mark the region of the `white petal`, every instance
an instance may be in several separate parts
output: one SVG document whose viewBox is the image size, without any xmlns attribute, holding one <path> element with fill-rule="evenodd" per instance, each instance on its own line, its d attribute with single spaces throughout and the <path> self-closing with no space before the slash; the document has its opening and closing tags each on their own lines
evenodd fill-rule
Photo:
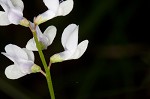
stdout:
<svg viewBox="0 0 150 99">
<path fill-rule="evenodd" d="M 2 11 L 0 11 L 0 24 L 1 26 L 5 26 L 11 24 L 10 21 L 9 21 L 6 13 Z"/>
<path fill-rule="evenodd" d="M 43 35 L 39 27 L 40 26 L 36 26 L 36 31 L 38 39 L 41 38 L 42 38 Z"/>
<path fill-rule="evenodd" d="M 36 21 L 37 24 L 40 24 L 49 20 L 55 17 L 56 15 L 56 13 L 51 10 L 48 10 L 43 13 L 37 16 Z"/>
<path fill-rule="evenodd" d="M 35 18 L 34 22 L 38 25 L 47 21 L 55 17 L 56 15 L 56 13 L 55 12 L 51 10 L 48 10 L 44 12 L 45 13 L 40 14 Z"/>
<path fill-rule="evenodd" d="M 47 37 L 43 34 L 42 33 L 38 25 L 36 28 L 36 31 L 38 40 L 42 45 L 43 43 L 42 48 L 42 50 L 47 48 L 49 42 L 48 37 Z M 34 38 L 33 38 L 31 39 L 27 42 L 26 48 L 29 50 L 35 51 L 39 51 L 38 50 L 36 46 L 36 44 Z"/>
<path fill-rule="evenodd" d="M 34 62 L 34 60 L 30 58 L 34 58 L 34 56 L 32 56 L 33 53 L 29 52 L 26 53 L 31 55 L 29 57 L 31 57 L 27 60 L 19 58 L 20 59 L 16 58 L 15 58 L 11 56 L 10 56 L 6 53 L 1 52 L 3 53 L 2 54 L 6 56 L 8 58 L 13 61 L 16 66 L 18 66 L 18 70 L 19 68 L 21 72 L 24 73 L 31 73 L 31 67 L 33 66 Z"/>
<path fill-rule="evenodd" d="M 32 51 L 25 48 L 22 49 L 27 53 L 28 57 L 28 60 L 30 60 L 34 62 L 34 53 Z"/>
<path fill-rule="evenodd" d="M 5 74 L 7 78 L 12 79 L 17 79 L 26 75 L 26 73 L 22 73 L 19 68 L 16 67 L 18 66 L 12 65 L 8 66 L 5 70 Z"/>
<path fill-rule="evenodd" d="M 12 3 L 8 0 L 1 0 L 0 3 L 0 4 L 6 13 L 7 12 L 8 12 L 10 8 L 8 4 L 9 1 L 10 5 Z"/>
<path fill-rule="evenodd" d="M 57 13 L 58 17 L 60 15 L 64 16 L 68 14 L 72 11 L 73 7 L 73 0 L 65 0 L 67 1 L 63 1 L 60 5 Z"/>
<path fill-rule="evenodd" d="M 4 52 L 1 52 L 1 54 L 2 54 L 11 60 L 11 61 L 15 62 L 15 61 L 14 57 L 11 56 Z"/>
<path fill-rule="evenodd" d="M 77 59 L 81 57 L 83 55 L 87 48 L 88 44 L 89 41 L 87 40 L 85 40 L 81 42 L 78 46 L 75 52 L 71 58 L 72 59 Z"/>
<path fill-rule="evenodd" d="M 48 38 L 48 45 L 47 46 L 51 45 L 51 44 L 53 41 L 56 35 L 56 31 L 57 31 L 55 26 L 49 26 L 44 32 L 43 34 Z"/>
<path fill-rule="evenodd" d="M 17 46 L 12 44 L 8 44 L 7 46 L 6 44 L 5 50 L 7 54 L 16 60 L 19 59 L 17 60 L 21 59 L 28 60 L 28 57 L 25 51 L 24 50 Z"/>
<path fill-rule="evenodd" d="M 12 2 L 13 6 L 19 10 L 23 11 L 24 7 L 24 5 L 22 1 L 23 0 L 9 0 Z"/>
<path fill-rule="evenodd" d="M 33 38 L 31 39 L 27 42 L 26 48 L 29 50 L 36 51 L 38 51 L 38 50 L 35 43 L 34 39 Z"/>
<path fill-rule="evenodd" d="M 34 64 L 34 62 L 30 60 L 26 60 L 20 59 L 19 62 L 15 63 L 15 65 L 16 63 L 18 67 L 22 73 L 30 74 L 31 72 L 31 68 Z"/>
<path fill-rule="evenodd" d="M 17 25 L 21 23 L 20 22 L 23 18 L 23 13 L 20 11 L 15 9 L 11 9 L 8 14 L 8 18 L 10 22 Z"/>
<path fill-rule="evenodd" d="M 71 51 L 67 50 L 64 51 L 59 53 L 58 53 L 63 60 L 69 60 L 70 58 L 73 54 Z"/>
<path fill-rule="evenodd" d="M 57 10 L 59 6 L 59 0 L 43 0 L 44 4 L 46 5 L 48 9 L 54 11 L 52 12 L 57 12 Z"/>
<path fill-rule="evenodd" d="M 42 34 L 41 30 L 40 30 L 39 26 L 36 27 L 36 33 L 37 33 L 38 40 L 40 43 L 44 44 L 42 45 L 43 46 L 43 49 L 46 49 L 48 45 L 48 41 L 49 41 L 48 38 L 44 34 Z M 44 46 L 43 45 L 44 45 Z"/>
<path fill-rule="evenodd" d="M 61 41 L 64 48 L 69 50 L 72 51 L 70 50 L 74 51 L 76 49 L 78 41 L 78 26 L 74 24 L 71 24 L 67 26 L 64 31 L 62 35 Z"/>
</svg>

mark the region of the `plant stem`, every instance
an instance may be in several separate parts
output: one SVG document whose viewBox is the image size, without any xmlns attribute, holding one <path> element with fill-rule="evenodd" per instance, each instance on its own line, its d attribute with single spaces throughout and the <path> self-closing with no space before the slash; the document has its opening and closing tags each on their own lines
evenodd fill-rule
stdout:
<svg viewBox="0 0 150 99">
<path fill-rule="evenodd" d="M 46 78 L 46 73 L 44 71 L 40 70 L 41 74 L 43 74 Z"/>
<path fill-rule="evenodd" d="M 51 97 L 51 99 L 55 99 L 55 97 L 52 83 L 51 77 L 50 70 L 47 65 L 44 55 L 41 49 L 41 46 L 39 42 L 37 37 L 36 30 L 31 30 L 33 34 L 34 39 L 36 43 L 36 48 L 37 46 L 38 52 L 40 57 L 46 73 L 46 78 L 49 90 L 50 95 Z"/>
</svg>

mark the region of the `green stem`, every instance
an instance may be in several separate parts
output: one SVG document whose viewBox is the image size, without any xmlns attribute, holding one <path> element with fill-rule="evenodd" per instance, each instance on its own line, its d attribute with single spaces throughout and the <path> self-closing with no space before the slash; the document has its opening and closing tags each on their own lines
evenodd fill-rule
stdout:
<svg viewBox="0 0 150 99">
<path fill-rule="evenodd" d="M 36 46 L 38 50 L 39 55 L 41 59 L 43 65 L 46 73 L 46 78 L 49 90 L 51 98 L 51 99 L 55 99 L 55 97 L 52 83 L 51 77 L 50 70 L 47 65 L 44 55 L 41 49 L 41 46 L 38 40 L 37 35 L 35 30 L 33 31 L 32 31 L 36 44 Z"/>
</svg>

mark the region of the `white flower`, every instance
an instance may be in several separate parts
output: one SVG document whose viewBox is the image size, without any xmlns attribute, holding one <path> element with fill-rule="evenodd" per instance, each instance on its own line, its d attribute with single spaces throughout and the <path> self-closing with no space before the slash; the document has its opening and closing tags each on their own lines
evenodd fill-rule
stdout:
<svg viewBox="0 0 150 99">
<path fill-rule="evenodd" d="M 73 7 L 73 0 L 64 0 L 66 1 L 61 0 L 61 2 L 58 1 L 60 0 L 43 0 L 44 4 L 47 6 L 48 10 L 41 14 L 37 16 L 36 20 L 35 18 L 35 23 L 38 24 L 40 24 L 57 16 L 64 16 L 68 14 L 72 11 Z"/>
<path fill-rule="evenodd" d="M 42 33 L 39 27 L 40 26 L 36 26 L 36 31 L 38 39 L 42 48 L 42 50 L 45 49 L 47 49 L 48 46 L 51 45 L 51 44 L 53 41 L 56 35 L 56 27 L 54 26 L 50 26 L 45 30 L 43 34 Z M 36 46 L 36 44 L 34 38 L 33 38 L 31 39 L 27 42 L 26 48 L 29 50 L 35 51 L 39 51 L 38 50 Z"/>
<path fill-rule="evenodd" d="M 81 57 L 86 50 L 88 45 L 88 40 L 86 40 L 82 41 L 79 45 L 78 42 L 78 26 L 74 24 L 70 24 L 70 25 L 66 27 L 62 35 L 61 41 L 65 51 L 55 54 L 50 58 L 51 63 L 60 62 L 64 61 L 65 60 L 77 59 Z"/>
<path fill-rule="evenodd" d="M 5 11 L 0 11 L 0 24 L 1 26 L 5 26 L 11 24 L 15 24 L 16 25 L 20 24 L 20 22 L 23 18 L 24 20 L 23 13 L 24 5 L 22 1 L 23 0 L 0 0 L 0 4 L 4 10 Z"/>
<path fill-rule="evenodd" d="M 33 52 L 28 50 L 24 48 L 21 48 L 17 46 L 12 44 L 7 44 L 9 45 L 6 45 L 5 49 L 6 53 L 4 52 L 1 53 L 4 55 L 12 61 L 14 62 L 14 64 L 9 66 L 5 69 L 5 74 L 7 78 L 12 79 L 17 79 L 28 74 L 32 73 L 32 66 L 35 66 L 34 61 L 34 56 Z"/>
</svg>

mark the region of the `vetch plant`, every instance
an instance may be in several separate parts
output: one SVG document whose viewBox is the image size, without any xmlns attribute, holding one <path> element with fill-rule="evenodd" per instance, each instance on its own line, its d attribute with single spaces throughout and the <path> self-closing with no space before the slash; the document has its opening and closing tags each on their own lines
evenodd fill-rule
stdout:
<svg viewBox="0 0 150 99">
<path fill-rule="evenodd" d="M 29 27 L 33 35 L 33 39 L 32 37 L 28 42 L 27 41 L 26 48 L 21 48 L 16 45 L 12 44 L 9 44 L 5 46 L 5 52 L 1 52 L 1 55 L 2 54 L 11 60 L 14 64 L 8 66 L 5 70 L 5 74 L 8 79 L 17 79 L 22 77 L 28 74 L 35 73 L 39 72 L 43 74 L 46 78 L 51 99 L 55 99 L 55 96 L 52 83 L 50 71 L 50 68 L 53 62 L 54 63 L 61 62 L 66 60 L 77 59 L 81 57 L 83 55 L 87 48 L 88 44 L 88 40 L 85 40 L 78 44 L 78 34 L 79 28 L 80 27 L 75 24 L 71 24 L 67 26 L 64 30 L 62 34 L 61 41 L 63 48 L 64 46 L 64 51 L 59 53 L 57 53 L 50 57 L 50 59 L 49 64 L 47 64 L 42 50 L 46 50 L 49 45 L 51 45 L 56 35 L 57 30 L 55 26 L 52 25 L 47 27 L 47 29 L 42 33 L 39 26 L 38 25 L 47 21 L 57 16 L 64 16 L 70 13 L 73 7 L 73 0 L 60 1 L 58 0 L 43 0 L 44 4 L 46 5 L 48 9 L 47 11 L 40 14 L 36 17 L 33 18 L 33 23 L 23 17 L 23 13 L 24 5 L 22 1 L 23 0 L 0 0 L 0 4 L 4 10 L 5 11 L 0 11 L 0 26 L 6 26 L 10 24 L 21 25 L 27 27 Z M 41 60 L 44 68 L 44 71 L 42 70 L 40 66 L 39 66 L 34 63 L 34 59 L 35 59 L 33 51 L 38 51 Z"/>
</svg>

